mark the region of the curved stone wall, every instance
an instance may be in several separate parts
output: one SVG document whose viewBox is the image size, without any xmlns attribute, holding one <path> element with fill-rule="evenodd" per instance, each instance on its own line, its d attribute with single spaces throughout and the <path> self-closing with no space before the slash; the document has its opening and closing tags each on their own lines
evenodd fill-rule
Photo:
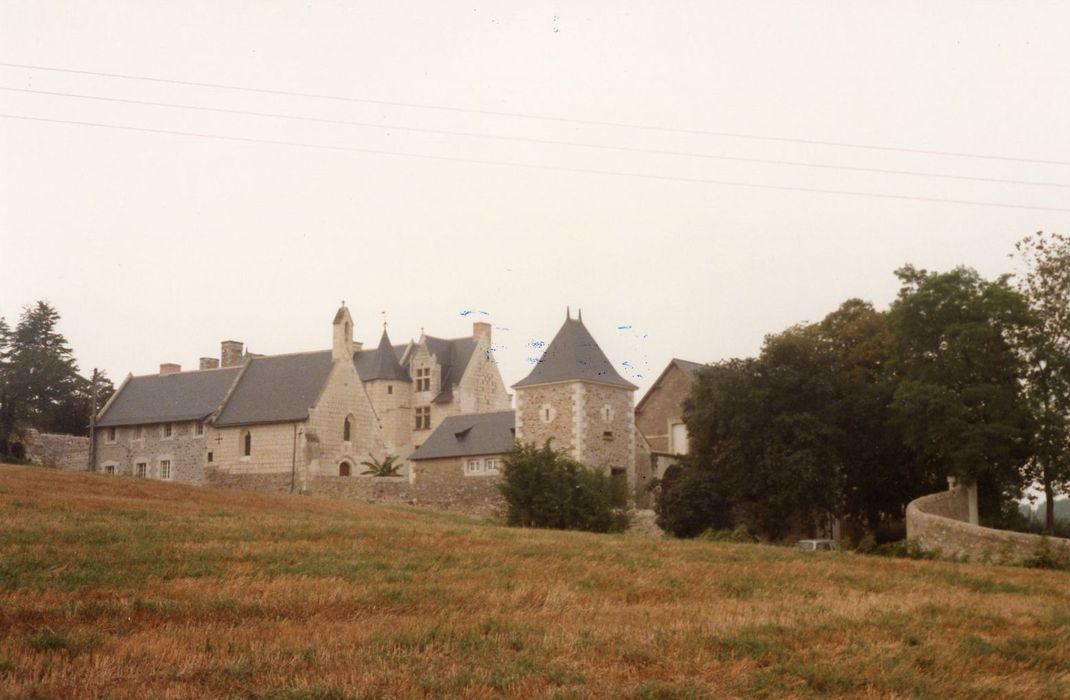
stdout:
<svg viewBox="0 0 1070 700">
<path fill-rule="evenodd" d="M 969 496 L 966 488 L 958 486 L 947 491 L 928 495 L 912 501 L 908 506 L 906 513 L 907 537 L 916 540 L 923 550 L 938 551 L 943 555 L 979 562 L 1018 564 L 1036 555 L 1042 548 L 1044 538 L 1038 535 L 993 529 L 969 523 Z M 1070 557 L 1070 539 L 1058 538 L 1047 538 L 1051 552 L 1057 556 Z"/>
</svg>

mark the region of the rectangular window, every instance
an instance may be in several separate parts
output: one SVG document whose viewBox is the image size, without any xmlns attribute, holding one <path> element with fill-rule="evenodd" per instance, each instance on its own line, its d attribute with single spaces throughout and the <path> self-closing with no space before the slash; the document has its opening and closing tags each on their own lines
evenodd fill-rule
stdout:
<svg viewBox="0 0 1070 700">
<path fill-rule="evenodd" d="M 490 474 L 497 474 L 499 471 L 499 460 L 496 458 L 489 458 L 485 460 L 485 471 Z"/>
<path fill-rule="evenodd" d="M 104 474 L 114 475 L 116 468 L 114 464 L 108 464 L 104 466 Z"/>
<path fill-rule="evenodd" d="M 387 387 L 387 393 L 388 395 L 392 395 L 393 391 L 393 386 L 388 384 Z"/>
<path fill-rule="evenodd" d="M 171 460 L 160 460 L 160 480 L 169 480 L 172 478 L 171 465 Z"/>
<path fill-rule="evenodd" d="M 431 387 L 430 382 L 431 368 L 418 368 L 416 371 L 416 391 L 429 391 Z"/>
<path fill-rule="evenodd" d="M 430 406 L 424 406 L 415 408 L 415 430 L 424 430 L 430 428 Z"/>
<path fill-rule="evenodd" d="M 212 464 L 213 460 L 213 452 L 209 451 L 207 454 L 207 462 Z"/>
<path fill-rule="evenodd" d="M 138 462 L 135 466 L 135 473 L 138 478 L 146 478 L 147 474 L 147 463 L 143 462 Z"/>
<path fill-rule="evenodd" d="M 465 472 L 467 474 L 475 474 L 483 472 L 483 467 L 482 460 L 478 459 L 470 459 L 466 461 Z"/>
<path fill-rule="evenodd" d="M 613 432 L 608 430 L 607 431 L 603 431 L 603 440 L 608 441 L 612 441 L 613 439 Z"/>
<path fill-rule="evenodd" d="M 131 440 L 137 441 L 143 439 L 143 433 L 142 426 L 133 426 L 131 429 Z"/>
<path fill-rule="evenodd" d="M 105 430 L 105 443 L 116 443 L 116 438 L 117 433 L 115 427 L 110 427 Z"/>
<path fill-rule="evenodd" d="M 199 421 L 193 423 L 193 432 L 194 436 L 199 437 L 204 435 L 204 425 Z"/>
<path fill-rule="evenodd" d="M 172 438 L 173 434 L 173 424 L 169 423 L 164 423 L 161 427 L 161 435 L 162 439 L 168 439 Z"/>
</svg>

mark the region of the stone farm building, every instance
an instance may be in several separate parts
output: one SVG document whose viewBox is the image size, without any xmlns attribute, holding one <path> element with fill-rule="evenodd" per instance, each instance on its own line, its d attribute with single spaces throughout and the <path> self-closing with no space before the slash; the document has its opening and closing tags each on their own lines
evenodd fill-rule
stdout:
<svg viewBox="0 0 1070 700">
<path fill-rule="evenodd" d="M 540 443 L 548 439 L 581 462 L 602 468 L 633 490 L 650 476 L 650 451 L 636 427 L 633 398 L 636 387 L 618 375 L 580 319 L 569 316 L 530 374 L 515 384 L 516 408 L 493 359 L 490 323 L 476 322 L 471 337 L 444 339 L 422 334 L 418 341 L 393 346 L 384 330 L 377 348 L 367 349 L 354 342 L 352 317 L 344 304 L 333 317 L 331 350 L 268 356 L 243 353 L 241 342 L 223 341 L 221 361 L 202 357 L 200 370 L 182 372 L 178 365 L 162 364 L 159 374 L 126 378 L 98 416 L 94 471 L 252 490 L 312 493 L 414 503 L 488 516 L 501 505 L 497 489 L 501 462 L 516 440 Z M 397 456 L 404 466 L 399 477 L 363 477 L 361 461 Z"/>
</svg>

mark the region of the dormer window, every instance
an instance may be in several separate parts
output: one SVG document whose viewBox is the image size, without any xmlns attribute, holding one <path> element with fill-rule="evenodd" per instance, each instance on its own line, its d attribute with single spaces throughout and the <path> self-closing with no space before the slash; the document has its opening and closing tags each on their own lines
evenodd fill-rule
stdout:
<svg viewBox="0 0 1070 700">
<path fill-rule="evenodd" d="M 431 368 L 416 368 L 416 391 L 430 391 L 431 387 Z"/>
</svg>

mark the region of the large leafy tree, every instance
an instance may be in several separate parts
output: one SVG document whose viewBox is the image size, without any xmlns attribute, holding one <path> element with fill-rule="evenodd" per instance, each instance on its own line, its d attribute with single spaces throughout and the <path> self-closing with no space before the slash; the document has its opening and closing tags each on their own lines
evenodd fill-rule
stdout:
<svg viewBox="0 0 1070 700">
<path fill-rule="evenodd" d="M 843 469 L 843 514 L 875 532 L 883 522 L 901 519 L 907 503 L 915 497 L 932 491 L 935 485 L 915 464 L 891 416 L 891 406 L 896 384 L 888 368 L 892 347 L 892 338 L 886 314 L 875 309 L 870 303 L 857 299 L 849 299 L 816 326 L 815 332 L 826 348 L 832 364 L 831 376 L 835 386 L 834 397 L 823 410 L 823 420 L 835 428 L 837 454 Z"/>
<path fill-rule="evenodd" d="M 983 516 L 995 518 L 1004 496 L 1019 494 L 1023 485 L 1022 468 L 1031 455 L 1032 418 L 1021 386 L 1025 369 L 1012 340 L 1033 322 L 1023 296 L 1010 286 L 1006 276 L 988 282 L 975 271 L 961 266 L 945 273 L 935 273 L 906 266 L 896 272 L 903 285 L 887 316 L 893 339 L 893 369 L 896 386 L 891 406 L 905 443 L 931 481 L 952 475 L 981 487 Z"/>
<path fill-rule="evenodd" d="M 772 540 L 802 528 L 808 528 L 816 518 L 841 511 L 843 488 L 842 461 L 834 449 L 839 439 L 836 427 L 828 423 L 823 414 L 835 397 L 831 356 L 813 327 L 799 326 L 766 339 L 760 358 L 728 361 L 703 369 L 683 409 L 691 440 L 691 453 L 682 467 L 680 476 L 660 490 L 658 500 L 659 522 L 677 535 L 692 535 L 708 527 L 721 527 L 739 521 Z"/>
<path fill-rule="evenodd" d="M 1028 476 L 1043 487 L 1046 499 L 1045 533 L 1054 533 L 1054 510 L 1051 506 L 1057 493 L 1065 493 L 1070 487 L 1070 237 L 1039 232 L 1020 240 L 1016 246 L 1017 255 L 1025 270 L 1018 280 L 1018 289 L 1025 298 L 1036 319 L 1036 324 L 1025 327 L 1019 338 L 1019 347 L 1026 362 L 1025 390 L 1036 425 L 1034 440 L 1035 454 L 1029 465 Z"/>
</svg>

